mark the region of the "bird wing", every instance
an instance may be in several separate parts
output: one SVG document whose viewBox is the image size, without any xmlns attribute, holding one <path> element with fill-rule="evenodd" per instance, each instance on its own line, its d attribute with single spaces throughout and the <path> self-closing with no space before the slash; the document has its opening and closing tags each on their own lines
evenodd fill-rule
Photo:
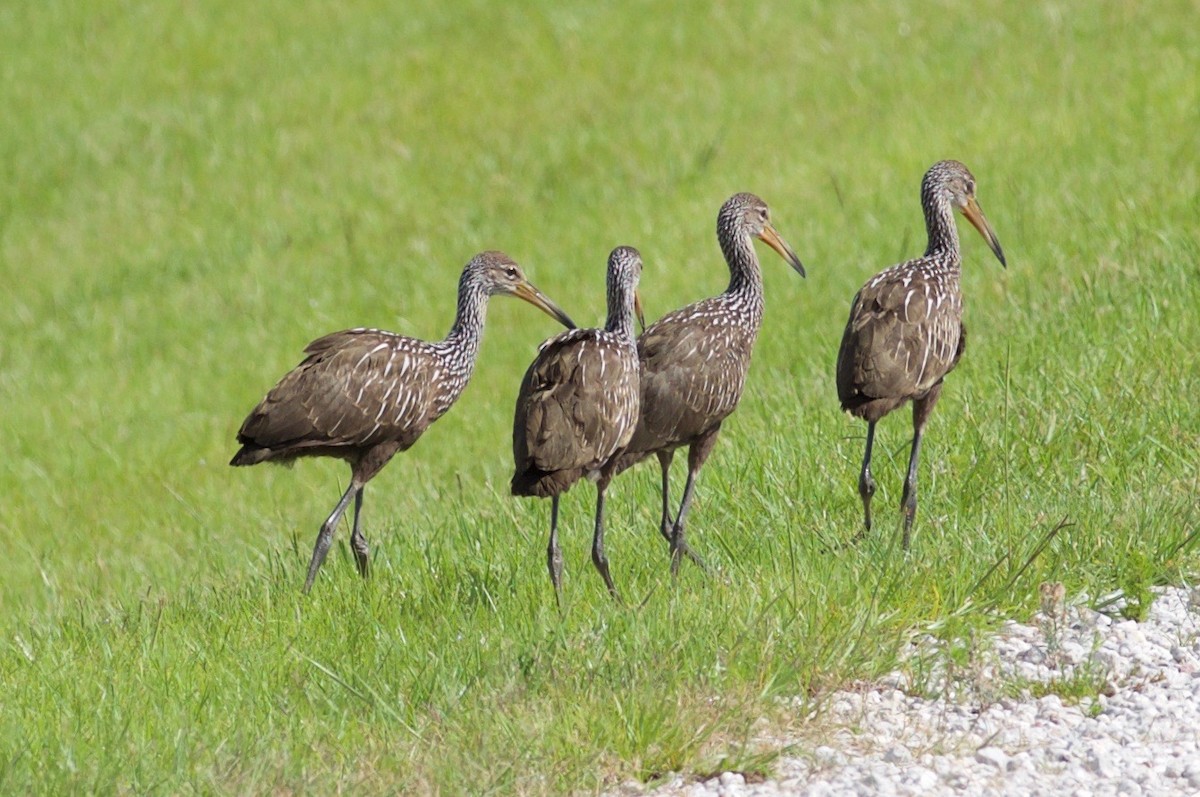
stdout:
<svg viewBox="0 0 1200 797">
<path fill-rule="evenodd" d="M 377 330 L 355 329 L 334 333 L 313 341 L 304 349 L 308 357 L 281 379 L 246 419 L 239 433 L 239 441 L 269 448 L 358 446 L 386 436 L 399 439 L 403 448 L 410 446 L 439 413 L 435 406 L 437 360 L 424 342 Z"/>
<path fill-rule="evenodd" d="M 594 329 L 566 332 L 544 344 L 523 378 L 516 406 L 514 421 L 514 459 L 519 473 L 531 467 L 544 471 L 597 467 L 628 442 L 637 419 L 638 401 L 638 363 L 632 348 L 623 346 Z"/>
<path fill-rule="evenodd" d="M 957 362 L 962 334 L 961 323 L 961 305 L 955 291 L 940 291 L 938 285 L 910 270 L 893 269 L 868 282 L 854 298 L 838 356 L 837 377 L 839 396 L 844 406 L 860 397 L 879 398 L 920 396 L 945 376 Z"/>
<path fill-rule="evenodd" d="M 722 323 L 721 317 L 703 318 L 692 312 L 680 312 L 664 317 L 639 337 L 638 350 L 642 368 L 641 392 L 642 418 L 631 447 L 687 440 L 719 423 L 735 409 L 741 395 L 749 365 L 753 334 L 738 326 Z"/>
</svg>

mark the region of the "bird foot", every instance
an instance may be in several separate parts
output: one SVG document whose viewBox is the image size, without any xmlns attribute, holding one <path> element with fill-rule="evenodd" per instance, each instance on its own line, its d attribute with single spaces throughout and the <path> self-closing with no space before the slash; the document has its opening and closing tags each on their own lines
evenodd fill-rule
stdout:
<svg viewBox="0 0 1200 797">
<path fill-rule="evenodd" d="M 332 544 L 333 536 L 333 529 L 328 523 L 323 525 L 319 533 L 310 562 L 303 590 L 303 594 L 309 594 L 317 574 L 323 563 Z"/>
<path fill-rule="evenodd" d="M 619 604 L 623 604 L 611 576 L 607 558 L 600 555 L 593 551 L 593 564 L 603 579 L 610 596 Z"/>
<path fill-rule="evenodd" d="M 561 610 L 562 605 L 561 588 L 563 565 L 563 558 L 560 549 L 555 546 L 548 549 L 547 556 L 547 565 L 549 573 L 553 586 L 555 592 L 556 602 Z"/>
<path fill-rule="evenodd" d="M 672 540 L 671 553 L 671 569 L 673 577 L 677 577 L 684 556 L 692 561 L 706 576 L 711 576 L 712 572 L 703 559 L 690 548 L 679 532 Z"/>
<path fill-rule="evenodd" d="M 351 548 L 354 556 L 356 567 L 360 575 L 364 579 L 370 578 L 370 565 L 369 548 L 365 538 L 360 537 L 351 541 Z"/>
</svg>

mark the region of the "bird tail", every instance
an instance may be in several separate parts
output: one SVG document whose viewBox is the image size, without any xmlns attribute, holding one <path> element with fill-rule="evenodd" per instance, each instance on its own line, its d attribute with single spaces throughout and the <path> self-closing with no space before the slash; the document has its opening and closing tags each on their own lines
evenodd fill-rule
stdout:
<svg viewBox="0 0 1200 797">
<path fill-rule="evenodd" d="M 252 444 L 244 444 L 229 462 L 230 466 L 248 466 L 257 464 L 271 459 L 275 452 L 271 449 L 257 446 Z"/>
<path fill-rule="evenodd" d="M 582 469 L 576 469 L 561 471 L 544 471 L 532 467 L 522 471 L 515 473 L 511 481 L 511 492 L 513 496 L 548 497 L 563 493 L 576 481 L 583 475 Z"/>
</svg>

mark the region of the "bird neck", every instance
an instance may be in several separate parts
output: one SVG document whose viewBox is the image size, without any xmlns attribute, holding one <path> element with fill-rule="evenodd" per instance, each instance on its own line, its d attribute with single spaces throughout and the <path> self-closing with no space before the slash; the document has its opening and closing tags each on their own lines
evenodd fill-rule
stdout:
<svg viewBox="0 0 1200 797">
<path fill-rule="evenodd" d="M 730 270 L 730 281 L 726 293 L 753 299 L 760 307 L 762 302 L 763 284 L 759 260 L 748 235 L 736 235 L 721 239 L 721 248 Z"/>
<path fill-rule="evenodd" d="M 456 316 L 453 324 L 444 342 L 447 353 L 460 360 L 469 370 L 473 365 L 480 346 L 486 314 L 488 295 L 480 285 L 468 274 L 464 274 L 459 290 Z"/>
<path fill-rule="evenodd" d="M 634 300 L 633 291 L 626 286 L 620 283 L 608 285 L 607 298 L 607 317 L 605 326 L 606 330 L 630 341 L 635 340 L 634 327 Z"/>
<path fill-rule="evenodd" d="M 939 194 L 922 195 L 928 238 L 928 243 L 925 255 L 947 261 L 957 267 L 959 260 L 959 241 L 953 209 L 949 201 Z"/>
</svg>

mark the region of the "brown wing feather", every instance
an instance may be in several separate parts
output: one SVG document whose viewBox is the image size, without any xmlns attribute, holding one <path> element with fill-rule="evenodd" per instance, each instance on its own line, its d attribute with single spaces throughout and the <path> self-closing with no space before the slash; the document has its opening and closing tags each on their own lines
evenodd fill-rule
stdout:
<svg viewBox="0 0 1200 797">
<path fill-rule="evenodd" d="M 597 330 L 576 330 L 562 335 L 545 344 L 523 378 L 515 410 L 513 439 L 515 471 L 511 488 L 517 494 L 549 495 L 563 490 L 580 477 L 602 465 L 613 453 L 628 442 L 637 419 L 638 399 L 638 364 L 632 349 L 620 345 Z"/>
<path fill-rule="evenodd" d="M 642 367 L 641 390 L 642 416 L 628 449 L 631 455 L 657 450 L 666 445 L 685 443 L 718 425 L 736 408 L 743 392 L 755 331 L 726 321 L 720 313 L 704 314 L 696 308 L 686 308 L 661 319 L 638 339 L 638 352 Z"/>
<path fill-rule="evenodd" d="M 409 447 L 440 413 L 432 374 L 439 364 L 425 343 L 378 330 L 347 330 L 322 337 L 306 346 L 307 358 L 281 379 L 245 420 L 237 437 L 244 446 L 267 450 L 260 459 L 296 456 L 314 448 L 330 454 L 342 447 L 359 447 L 380 439 L 397 439 L 401 449 Z"/>
<path fill-rule="evenodd" d="M 837 366 L 837 385 L 842 407 L 855 414 L 876 419 L 905 401 L 923 395 L 955 366 L 960 352 L 961 328 L 961 308 L 957 293 L 910 271 L 902 270 L 873 279 L 855 296 L 839 352 Z"/>
</svg>

